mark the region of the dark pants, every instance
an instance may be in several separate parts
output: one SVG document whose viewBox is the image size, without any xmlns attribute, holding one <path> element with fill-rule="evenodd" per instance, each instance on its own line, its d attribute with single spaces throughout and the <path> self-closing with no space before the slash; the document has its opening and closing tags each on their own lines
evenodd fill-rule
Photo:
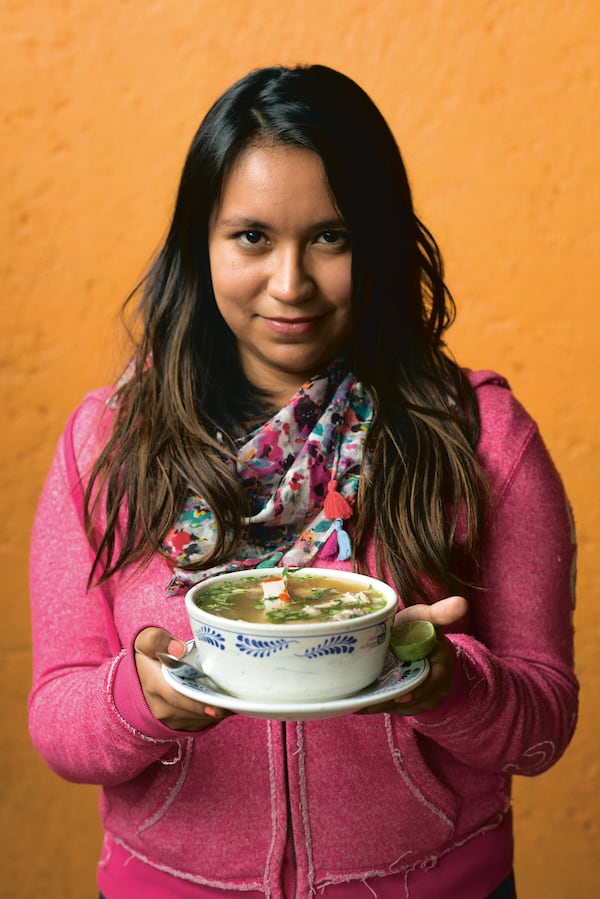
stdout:
<svg viewBox="0 0 600 899">
<path fill-rule="evenodd" d="M 487 899 L 517 899 L 515 884 L 514 873 L 511 872 L 508 878 L 500 884 L 500 885 Z"/>
<path fill-rule="evenodd" d="M 514 875 L 511 872 L 511 874 L 487 899 L 516 899 Z M 98 899 L 105 899 L 105 897 L 100 894 Z"/>
</svg>

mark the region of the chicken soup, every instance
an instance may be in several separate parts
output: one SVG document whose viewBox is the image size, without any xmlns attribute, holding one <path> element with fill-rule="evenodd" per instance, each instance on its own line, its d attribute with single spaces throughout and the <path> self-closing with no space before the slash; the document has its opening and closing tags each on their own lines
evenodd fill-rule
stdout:
<svg viewBox="0 0 600 899">
<path fill-rule="evenodd" d="M 200 592 L 194 600 L 198 607 L 208 612 L 228 619 L 262 623 L 320 622 L 360 617 L 383 608 L 385 597 L 370 585 L 358 587 L 340 576 L 339 580 L 316 574 L 287 574 L 266 578 L 259 575 L 253 575 L 230 582 L 221 582 Z"/>
</svg>

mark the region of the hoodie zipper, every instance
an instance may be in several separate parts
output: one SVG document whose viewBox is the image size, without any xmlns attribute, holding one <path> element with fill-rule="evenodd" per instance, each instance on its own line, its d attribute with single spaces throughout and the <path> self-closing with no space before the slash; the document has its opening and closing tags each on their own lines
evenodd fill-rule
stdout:
<svg viewBox="0 0 600 899">
<path fill-rule="evenodd" d="M 289 784 L 288 744 L 287 721 L 282 721 L 283 750 L 286 798 L 287 820 L 287 830 L 285 852 L 285 856 L 287 856 L 288 844 L 291 850 L 291 857 L 293 868 L 294 877 L 293 881 L 294 885 L 293 892 L 293 896 L 289 899 L 296 899 L 297 895 L 296 856 L 292 824 L 291 803 Z"/>
</svg>

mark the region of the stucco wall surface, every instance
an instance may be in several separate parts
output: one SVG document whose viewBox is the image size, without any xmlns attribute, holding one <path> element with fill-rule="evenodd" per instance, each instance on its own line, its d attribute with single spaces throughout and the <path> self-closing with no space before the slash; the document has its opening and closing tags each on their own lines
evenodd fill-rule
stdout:
<svg viewBox="0 0 600 899">
<path fill-rule="evenodd" d="M 521 899 L 561 899 L 600 896 L 598 718 L 599 673 L 598 484 L 598 112 L 600 7 L 591 0 L 421 0 L 329 0 L 254 0 L 103 0 L 5 0 L 0 13 L 2 84 L 2 301 L 1 366 L 3 414 L 0 477 L 3 590 L 2 715 L 2 882 L 0 893 L 19 899 L 42 896 L 78 899 L 95 897 L 94 874 L 101 836 L 96 814 L 97 788 L 63 783 L 47 770 L 28 742 L 25 707 L 31 672 L 26 563 L 28 538 L 35 504 L 58 436 L 71 409 L 87 390 L 114 378 L 124 360 L 118 310 L 164 233 L 181 164 L 200 118 L 222 89 L 251 68 L 274 63 L 321 62 L 341 69 L 364 85 L 385 113 L 404 153 L 419 213 L 442 245 L 460 316 L 449 337 L 454 354 L 466 365 L 501 370 L 537 420 L 565 481 L 575 511 L 580 545 L 577 651 L 582 688 L 581 722 L 571 749 L 550 773 L 515 785 L 516 867 Z"/>
</svg>

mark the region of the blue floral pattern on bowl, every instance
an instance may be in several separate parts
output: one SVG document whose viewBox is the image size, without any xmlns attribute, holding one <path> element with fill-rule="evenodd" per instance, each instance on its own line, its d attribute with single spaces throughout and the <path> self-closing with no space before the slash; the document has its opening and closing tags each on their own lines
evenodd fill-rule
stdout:
<svg viewBox="0 0 600 899">
<path fill-rule="evenodd" d="M 323 642 L 307 649 L 302 653 L 295 653 L 296 656 L 307 658 L 316 658 L 328 655 L 348 654 L 354 652 L 357 641 L 355 637 L 351 635 L 340 635 L 325 639 Z"/>
<path fill-rule="evenodd" d="M 207 625 L 202 626 L 197 628 L 195 632 L 197 642 L 205 643 L 219 649 L 224 651 L 226 647 L 226 641 L 223 634 L 217 630 Z"/>
<path fill-rule="evenodd" d="M 235 648 L 239 651 L 247 654 L 255 658 L 264 658 L 289 647 L 292 644 L 299 641 L 282 638 L 272 639 L 258 639 L 237 635 L 236 639 Z"/>
</svg>

